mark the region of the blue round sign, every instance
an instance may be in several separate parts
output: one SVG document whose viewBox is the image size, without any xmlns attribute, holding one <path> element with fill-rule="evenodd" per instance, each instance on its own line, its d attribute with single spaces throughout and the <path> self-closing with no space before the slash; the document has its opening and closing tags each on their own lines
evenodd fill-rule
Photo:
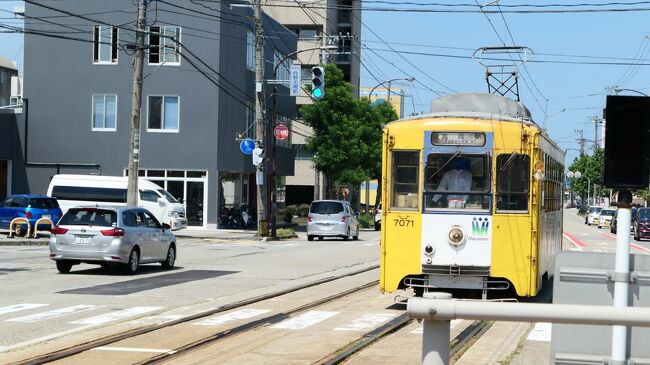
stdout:
<svg viewBox="0 0 650 365">
<path fill-rule="evenodd" d="M 252 139 L 248 138 L 243 140 L 240 143 L 240 150 L 245 154 L 252 154 L 252 152 L 255 147 L 255 143 Z"/>
</svg>

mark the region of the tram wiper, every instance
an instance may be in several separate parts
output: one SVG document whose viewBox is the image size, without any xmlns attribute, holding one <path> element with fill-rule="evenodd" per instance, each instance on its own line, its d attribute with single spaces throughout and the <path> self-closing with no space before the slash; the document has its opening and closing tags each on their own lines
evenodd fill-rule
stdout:
<svg viewBox="0 0 650 365">
<path fill-rule="evenodd" d="M 444 169 L 449 163 L 461 153 L 460 151 L 456 151 L 442 166 L 431 175 L 430 174 L 429 179 L 431 179 Z"/>
<path fill-rule="evenodd" d="M 519 153 L 515 152 L 513 152 L 505 163 L 501 166 L 500 171 L 504 171 L 507 167 L 517 155 L 521 155 Z"/>
</svg>

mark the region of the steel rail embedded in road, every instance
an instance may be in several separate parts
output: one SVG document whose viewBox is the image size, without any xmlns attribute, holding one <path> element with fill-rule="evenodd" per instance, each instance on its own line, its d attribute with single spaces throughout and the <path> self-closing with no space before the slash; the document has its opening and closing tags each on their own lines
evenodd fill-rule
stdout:
<svg viewBox="0 0 650 365">
<path fill-rule="evenodd" d="M 328 277 L 311 282 L 295 286 L 291 288 L 285 289 L 224 305 L 215 309 L 199 313 L 168 322 L 130 330 L 107 336 L 63 349 L 36 356 L 31 358 L 11 363 L 9 365 L 38 365 L 70 357 L 95 348 L 112 344 L 124 340 L 195 320 L 211 316 L 212 315 L 274 298 L 304 289 L 320 285 L 341 279 L 346 277 L 358 275 L 378 268 L 378 264 L 372 266 L 343 274 Z M 374 281 L 365 285 L 371 286 L 376 285 L 378 281 Z M 358 286 L 351 290 L 359 290 Z"/>
</svg>

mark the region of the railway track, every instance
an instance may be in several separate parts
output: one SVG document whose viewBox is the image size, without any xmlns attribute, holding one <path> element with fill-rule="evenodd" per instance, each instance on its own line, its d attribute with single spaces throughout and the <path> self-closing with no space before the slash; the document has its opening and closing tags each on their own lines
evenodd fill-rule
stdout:
<svg viewBox="0 0 650 365">
<path fill-rule="evenodd" d="M 97 348 L 107 346 L 122 341 L 144 335 L 214 315 L 223 312 L 243 307 L 275 298 L 309 288 L 318 286 L 348 277 L 357 275 L 377 269 L 378 264 L 355 271 L 325 278 L 290 288 L 258 296 L 229 304 L 213 309 L 168 322 L 125 331 L 89 341 L 15 362 L 10 363 L 10 365 L 37 365 L 70 358 L 81 353 Z M 255 328 L 271 321 L 278 321 L 290 315 L 337 299 L 368 287 L 376 286 L 379 281 L 376 280 L 338 293 L 279 315 L 270 316 L 235 328 L 220 332 L 196 342 L 177 349 L 174 354 L 162 354 L 171 356 L 178 355 L 236 333 Z M 155 356 L 141 364 L 149 364 L 158 363 L 168 358 L 164 356 Z"/>
<path fill-rule="evenodd" d="M 88 357 L 97 356 L 97 351 L 90 350 L 104 348 L 113 345 L 117 348 L 122 345 L 117 342 L 128 341 L 135 343 L 156 343 L 155 337 L 164 338 L 166 333 L 186 333 L 190 329 L 181 325 L 219 313 L 278 298 L 288 294 L 311 288 L 315 288 L 340 279 L 365 273 L 377 268 L 373 266 L 342 275 L 330 277 L 288 289 L 230 304 L 205 312 L 162 324 L 140 328 L 97 339 L 60 350 L 44 354 L 12 364 L 18 365 L 31 364 L 40 364 L 56 361 L 73 364 L 88 363 Z M 376 286 L 375 280 L 341 290 L 334 294 L 321 297 L 310 302 L 271 314 L 214 332 L 201 334 L 190 340 L 185 339 L 166 352 L 147 354 L 145 358 L 134 357 L 120 363 L 125 363 L 141 365 L 169 363 L 182 363 L 189 360 L 184 356 L 193 356 L 197 353 L 208 354 L 214 349 L 213 345 L 222 346 L 222 341 L 241 341 L 246 342 L 260 335 L 256 330 L 264 330 L 274 325 L 314 309 L 327 309 L 326 305 L 342 305 L 337 301 Z M 363 351 L 381 343 L 392 334 L 400 331 L 412 323 L 406 313 L 402 313 L 387 322 L 377 326 L 369 331 L 348 339 L 343 346 L 337 346 L 329 355 L 326 351 L 320 352 L 328 355 L 318 357 L 310 362 L 321 365 L 330 365 L 344 363 Z M 462 330 L 450 343 L 452 359 L 458 358 L 474 341 L 485 333 L 493 322 L 474 321 Z M 249 339 L 237 337 L 250 335 Z"/>
</svg>

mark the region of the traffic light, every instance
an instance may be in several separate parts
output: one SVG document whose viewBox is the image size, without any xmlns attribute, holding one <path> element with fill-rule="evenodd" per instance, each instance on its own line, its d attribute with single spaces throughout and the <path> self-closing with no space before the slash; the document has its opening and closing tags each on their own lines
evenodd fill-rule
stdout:
<svg viewBox="0 0 650 365">
<path fill-rule="evenodd" d="M 319 66 L 312 67 L 312 97 L 317 100 L 319 100 L 323 98 L 325 94 L 325 72 L 324 68 Z"/>
<path fill-rule="evenodd" d="M 650 172 L 650 97 L 608 95 L 606 101 L 605 120 L 604 182 L 605 187 L 617 189 L 644 189 L 648 187 Z"/>
<path fill-rule="evenodd" d="M 257 147 L 255 147 L 252 152 L 252 161 L 253 165 L 258 166 L 259 166 L 263 163 L 264 159 L 264 149 Z"/>
</svg>

